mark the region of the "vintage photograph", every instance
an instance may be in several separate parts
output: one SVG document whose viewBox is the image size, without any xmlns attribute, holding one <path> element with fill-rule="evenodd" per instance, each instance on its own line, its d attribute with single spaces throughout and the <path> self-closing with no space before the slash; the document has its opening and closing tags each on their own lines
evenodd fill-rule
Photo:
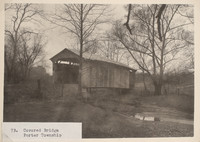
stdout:
<svg viewBox="0 0 200 142">
<path fill-rule="evenodd" d="M 175 137 L 194 137 L 194 5 L 190 4 L 136 4 L 132 3 L 118 4 L 69 3 L 52 4 L 44 3 L 40 4 L 32 3 L 8 3 L 4 4 L 5 16 L 4 51 L 4 87 L 3 122 L 82 122 L 82 138 L 144 138 Z"/>
</svg>

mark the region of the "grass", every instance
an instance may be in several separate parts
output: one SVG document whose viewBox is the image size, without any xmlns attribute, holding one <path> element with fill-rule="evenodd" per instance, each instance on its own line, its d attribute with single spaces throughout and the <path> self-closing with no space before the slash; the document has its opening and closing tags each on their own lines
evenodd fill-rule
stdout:
<svg viewBox="0 0 200 142">
<path fill-rule="evenodd" d="M 172 108 L 188 113 L 193 114 L 194 110 L 194 98 L 193 96 L 181 95 L 170 95 L 166 96 L 162 95 L 163 96 L 149 96 L 140 98 L 141 102 L 143 103 L 152 104 L 157 106 L 164 107 Z"/>
<path fill-rule="evenodd" d="M 111 138 L 134 137 L 178 137 L 193 136 L 193 126 L 191 125 L 182 124 L 171 122 L 149 122 L 137 120 L 133 116 L 139 112 L 155 112 L 159 113 L 164 111 L 168 113 L 168 115 L 172 117 L 171 112 L 175 113 L 188 119 L 193 119 L 193 117 L 187 117 L 183 114 L 193 115 L 194 109 L 194 97 L 191 95 L 164 95 L 160 96 L 142 95 L 138 93 L 115 94 L 110 92 L 106 95 L 103 93 L 92 94 L 90 99 L 86 102 L 73 97 L 62 99 L 60 95 L 60 88 L 47 81 L 41 83 L 43 99 L 37 99 L 37 84 L 36 82 L 7 86 L 5 88 L 5 94 L 8 100 L 4 105 L 4 121 L 7 122 L 82 122 L 83 126 L 83 138 Z M 136 90 L 140 90 L 142 85 L 136 85 Z"/>
<path fill-rule="evenodd" d="M 77 100 L 70 100 L 62 101 L 56 100 L 58 101 L 46 102 L 41 102 L 13 104 L 9 104 L 5 105 L 4 117 L 4 121 L 9 122 L 14 122 L 12 121 L 19 122 L 82 122 L 83 126 L 83 138 L 104 138 L 141 137 L 178 137 L 193 136 L 193 125 L 187 125 L 175 123 L 165 122 L 147 122 L 138 120 L 132 117 L 125 117 L 109 109 L 94 106 L 90 104 Z"/>
</svg>

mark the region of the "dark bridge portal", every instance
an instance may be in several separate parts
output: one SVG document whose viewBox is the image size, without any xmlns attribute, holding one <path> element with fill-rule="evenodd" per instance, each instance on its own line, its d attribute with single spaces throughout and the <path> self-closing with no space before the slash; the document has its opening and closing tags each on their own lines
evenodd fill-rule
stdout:
<svg viewBox="0 0 200 142">
<path fill-rule="evenodd" d="M 79 66 L 74 64 L 71 62 L 68 64 L 60 63 L 54 64 L 56 65 L 56 69 L 55 70 L 57 73 L 57 77 L 55 81 L 56 83 L 69 84 L 78 84 L 78 76 Z"/>
</svg>

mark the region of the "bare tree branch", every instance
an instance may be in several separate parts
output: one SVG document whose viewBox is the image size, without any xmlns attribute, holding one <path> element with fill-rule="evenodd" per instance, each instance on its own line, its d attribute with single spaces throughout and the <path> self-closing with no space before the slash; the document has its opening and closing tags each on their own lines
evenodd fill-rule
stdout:
<svg viewBox="0 0 200 142">
<path fill-rule="evenodd" d="M 157 19 L 158 30 L 159 36 L 160 41 L 162 41 L 161 30 L 160 21 L 162 13 L 164 10 L 166 6 L 166 4 L 162 4 L 160 8 L 156 17 Z"/>
<path fill-rule="evenodd" d="M 128 6 L 128 14 L 126 23 L 124 23 L 124 24 L 132 36 L 132 32 L 130 27 L 129 24 L 130 17 L 132 5 L 130 3 Z"/>
</svg>

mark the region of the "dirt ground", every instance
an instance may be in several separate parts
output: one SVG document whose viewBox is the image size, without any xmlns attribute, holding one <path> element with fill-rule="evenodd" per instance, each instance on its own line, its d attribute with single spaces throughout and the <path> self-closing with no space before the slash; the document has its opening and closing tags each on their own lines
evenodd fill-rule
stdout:
<svg viewBox="0 0 200 142">
<path fill-rule="evenodd" d="M 97 99 L 91 99 L 87 100 L 87 102 L 73 98 L 48 101 L 33 102 L 10 104 L 4 104 L 4 121 L 7 122 L 82 122 L 83 128 L 83 138 L 109 138 L 152 137 L 189 137 L 193 136 L 193 125 L 185 123 L 183 122 L 188 121 L 193 122 L 193 103 L 192 98 L 189 98 L 181 96 L 165 97 L 165 101 L 163 98 L 165 96 L 138 97 L 131 95 L 123 95 L 116 96 L 104 97 Z M 166 118 L 167 115 L 170 119 L 160 119 L 164 121 L 145 121 L 136 119 L 134 116 L 136 113 L 140 113 L 151 114 L 155 115 L 161 118 Z M 185 104 L 181 104 L 181 97 Z M 175 97 L 177 101 L 173 101 Z M 174 119 L 178 121 L 170 121 Z M 162 103 L 159 101 L 163 100 Z"/>
</svg>

